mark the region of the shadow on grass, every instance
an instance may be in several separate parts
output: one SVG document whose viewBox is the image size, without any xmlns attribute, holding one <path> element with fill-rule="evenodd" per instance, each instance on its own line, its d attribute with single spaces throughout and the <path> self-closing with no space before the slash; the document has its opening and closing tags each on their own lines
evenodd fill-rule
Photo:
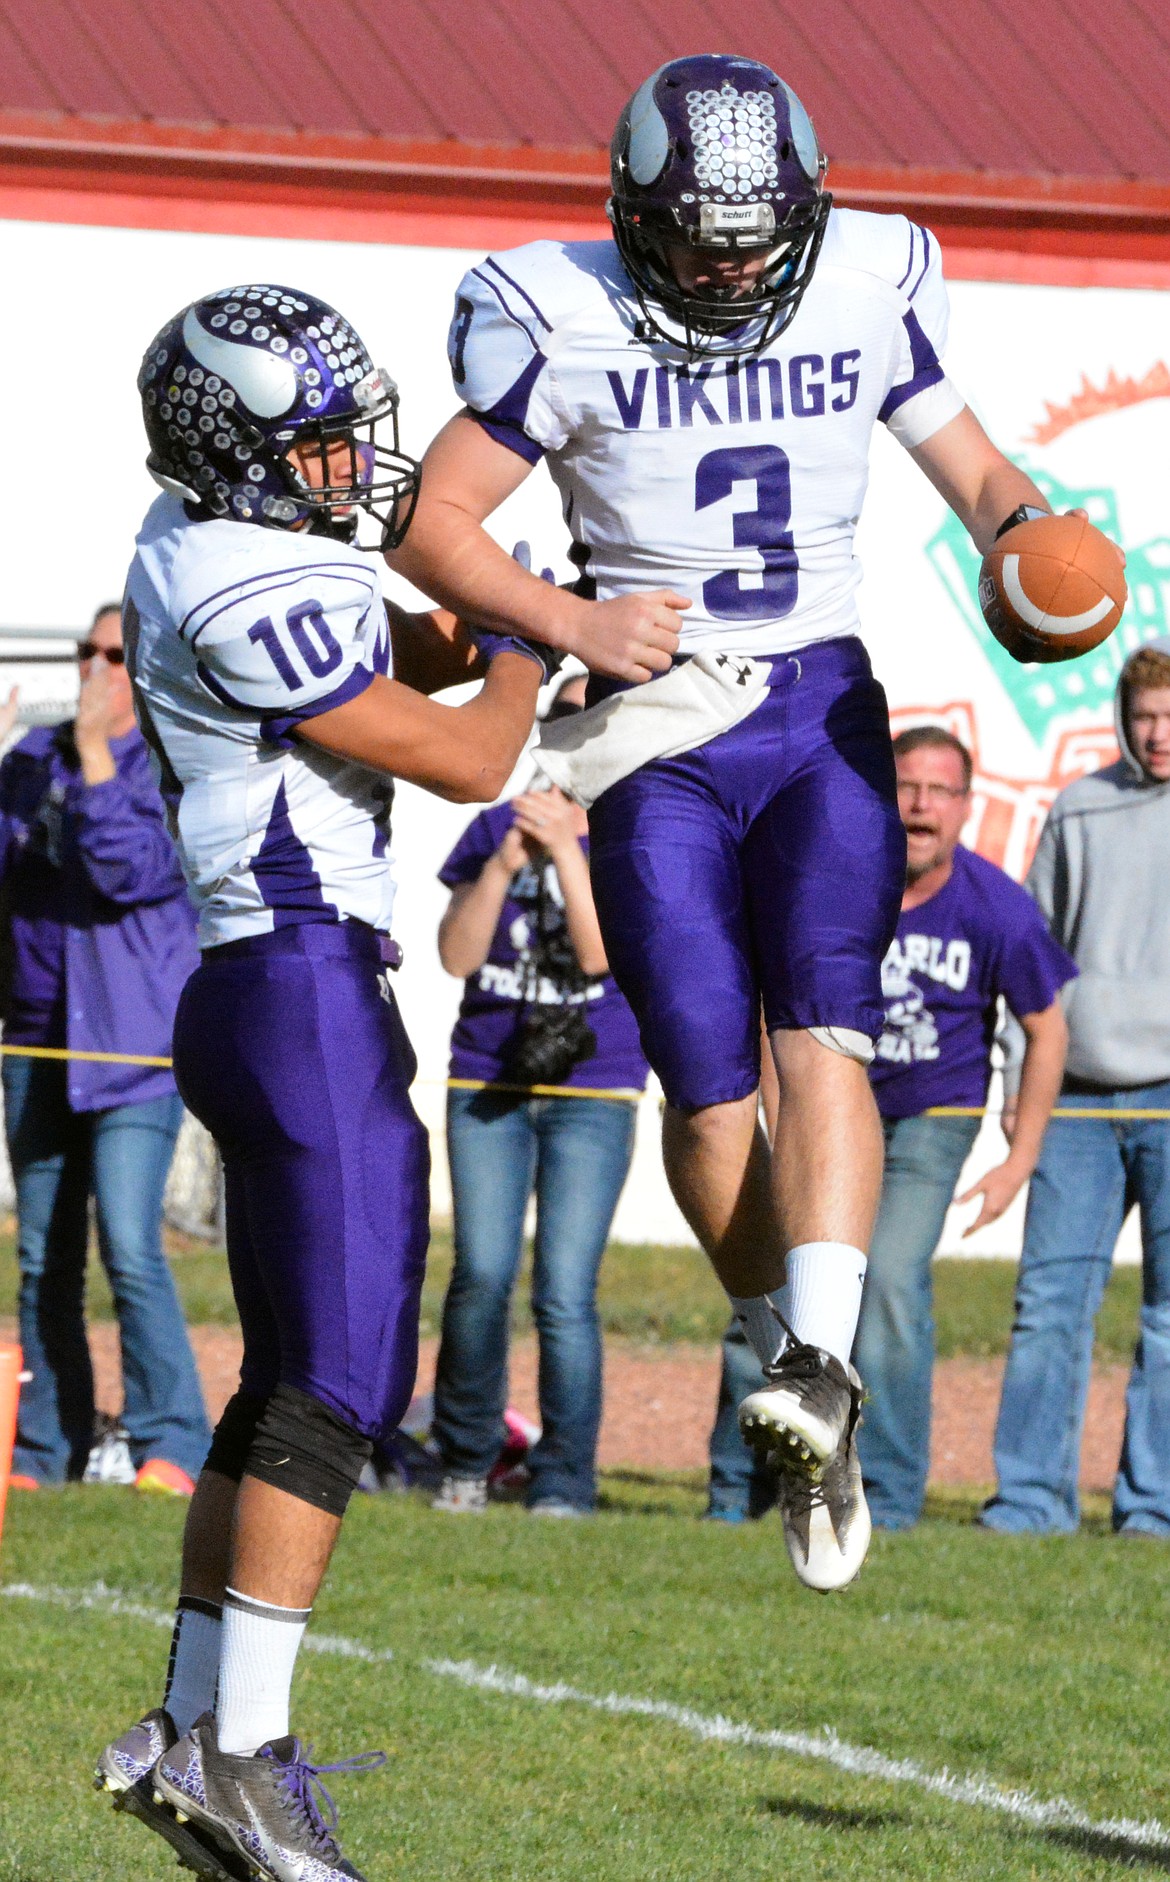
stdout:
<svg viewBox="0 0 1170 1882">
<path fill-rule="evenodd" d="M 1100 1860 L 1111 1862 L 1129 1869 L 1170 1873 L 1170 1845 L 1165 1844 L 1144 1848 L 1122 1835 L 1112 1835 L 1104 1831 L 1069 1829 L 1051 1829 L 1041 1833 L 1045 1841 Z"/>
<path fill-rule="evenodd" d="M 764 1814 L 790 1820 L 797 1820 L 816 1828 L 842 1831 L 864 1830 L 869 1831 L 909 1825 L 911 1818 L 903 1812 L 867 1810 L 816 1804 L 794 1797 L 767 1797 L 760 1800 L 759 1807 Z"/>
<path fill-rule="evenodd" d="M 702 1470 L 658 1471 L 628 1466 L 602 1469 L 598 1474 L 598 1509 L 608 1514 L 669 1516 L 693 1520 L 701 1513 L 706 1501 L 706 1472 Z"/>
</svg>

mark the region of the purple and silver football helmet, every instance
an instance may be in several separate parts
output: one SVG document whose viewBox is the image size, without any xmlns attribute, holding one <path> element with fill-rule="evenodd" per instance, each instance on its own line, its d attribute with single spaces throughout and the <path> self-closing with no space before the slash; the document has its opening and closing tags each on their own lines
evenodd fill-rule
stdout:
<svg viewBox="0 0 1170 1882">
<path fill-rule="evenodd" d="M 612 196 L 607 206 L 617 245 L 634 284 L 646 329 L 695 355 L 754 353 L 775 338 L 794 317 L 815 265 L 833 199 L 822 187 L 827 165 L 808 114 L 792 90 L 768 67 L 751 59 L 702 54 L 665 63 L 642 84 L 621 115 L 611 147 Z M 764 271 L 751 281 L 685 288 L 671 266 L 670 249 L 681 245 L 715 255 L 765 253 Z"/>
<path fill-rule="evenodd" d="M 419 484 L 419 464 L 399 451 L 397 385 L 383 370 L 376 368 L 357 334 L 330 305 L 298 290 L 257 284 L 218 291 L 193 303 L 170 320 L 148 348 L 138 378 L 150 451 L 146 467 L 160 485 L 208 515 L 286 529 L 302 527 L 348 542 L 356 538 L 359 509 L 381 524 L 380 549 L 397 546 L 407 529 Z M 304 455 L 320 454 L 321 485 L 310 484 L 287 455 L 293 445 Z M 335 483 L 338 439 L 349 444 L 347 477 Z M 390 447 L 375 442 L 376 426 L 390 424 Z"/>
</svg>

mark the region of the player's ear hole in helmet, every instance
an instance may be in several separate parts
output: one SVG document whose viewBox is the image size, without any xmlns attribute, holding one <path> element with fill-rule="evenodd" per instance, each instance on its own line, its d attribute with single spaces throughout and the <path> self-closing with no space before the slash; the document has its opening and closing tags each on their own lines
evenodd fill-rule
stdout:
<svg viewBox="0 0 1170 1882">
<path fill-rule="evenodd" d="M 305 529 L 351 543 L 356 538 L 359 512 L 367 512 L 382 528 L 376 548 L 394 548 L 405 535 L 418 491 L 420 466 L 399 449 L 397 386 L 372 360 L 353 327 L 327 303 L 300 291 L 267 283 L 220 290 L 183 308 L 159 333 L 146 352 L 138 379 L 149 446 L 147 467 L 155 481 L 201 514 L 285 529 Z"/>
<path fill-rule="evenodd" d="M 827 163 L 804 105 L 777 74 L 756 61 L 721 55 L 701 55 L 671 61 L 647 78 L 621 114 L 611 147 L 612 195 L 607 205 L 616 243 L 633 283 L 645 333 L 676 343 L 693 355 L 750 354 L 769 344 L 793 319 L 813 273 L 833 200 L 823 185 Z"/>
</svg>

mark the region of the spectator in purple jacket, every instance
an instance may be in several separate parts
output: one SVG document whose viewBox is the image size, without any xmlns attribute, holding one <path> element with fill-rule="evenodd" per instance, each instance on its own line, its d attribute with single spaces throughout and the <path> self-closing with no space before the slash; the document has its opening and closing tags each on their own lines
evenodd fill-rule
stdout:
<svg viewBox="0 0 1170 1882">
<path fill-rule="evenodd" d="M 20 1270 L 20 1338 L 31 1379 L 22 1392 L 12 1481 L 35 1489 L 83 1475 L 94 1436 L 94 1387 L 83 1316 L 89 1199 L 94 1198 L 99 1248 L 114 1297 L 120 1329 L 126 1434 L 139 1488 L 190 1493 L 211 1437 L 186 1328 L 160 1239 L 163 1191 L 183 1110 L 169 1069 L 81 1058 L 64 1061 L 4 1052 L 5 1127 L 16 1187 Z M 31 730 L 0 764 L 0 864 L 10 919 L 12 973 L 3 1044 L 169 1058 L 174 1012 L 182 985 L 197 963 L 194 919 L 134 711 L 117 606 L 101 608 L 79 650 L 81 686 L 76 718 L 68 724 Z M 0 740 L 12 730 L 18 711 L 15 691 L 0 713 Z"/>
<path fill-rule="evenodd" d="M 436 1507 L 467 1513 L 486 1506 L 488 1476 L 503 1446 L 511 1292 L 521 1260 L 526 1209 L 534 1187 L 537 1202 L 532 1302 L 540 1348 L 539 1392 L 542 1435 L 530 1456 L 529 1509 L 554 1516 L 584 1515 L 594 1508 L 596 1447 L 602 1407 L 602 1344 L 595 1299 L 598 1271 L 632 1154 L 636 1103 L 649 1075 L 633 1014 L 609 974 L 590 889 L 586 814 L 555 789 L 529 792 L 476 816 L 439 872 L 452 896 L 440 929 L 440 954 L 447 971 L 465 978 L 464 996 L 452 1041 L 447 1120 L 456 1258 L 444 1310 L 435 1392 L 435 1430 L 445 1474 Z"/>
</svg>

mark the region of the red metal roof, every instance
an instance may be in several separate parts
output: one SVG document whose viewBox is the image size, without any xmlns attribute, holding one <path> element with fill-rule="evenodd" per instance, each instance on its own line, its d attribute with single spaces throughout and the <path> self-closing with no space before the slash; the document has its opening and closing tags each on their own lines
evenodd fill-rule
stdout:
<svg viewBox="0 0 1170 1882">
<path fill-rule="evenodd" d="M 540 0 L 138 0 L 0 0 L 0 115 L 232 127 L 352 138 L 600 152 L 624 98 L 657 63 L 680 52 L 723 47 L 760 57 L 779 69 L 807 103 L 831 158 L 848 165 L 1170 183 L 1170 12 L 1156 0 L 1081 0 L 1074 17 L 1062 0 L 828 0 L 801 8 L 771 0 Z"/>
</svg>

